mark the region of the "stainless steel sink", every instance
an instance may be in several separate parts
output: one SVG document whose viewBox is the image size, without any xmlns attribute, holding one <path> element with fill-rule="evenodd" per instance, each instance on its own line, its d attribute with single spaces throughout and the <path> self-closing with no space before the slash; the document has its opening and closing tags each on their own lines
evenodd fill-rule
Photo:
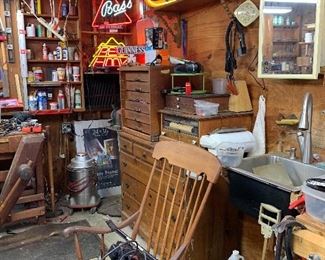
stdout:
<svg viewBox="0 0 325 260">
<path fill-rule="evenodd" d="M 287 158 L 272 154 L 266 154 L 260 156 L 244 158 L 241 163 L 238 167 L 231 167 L 230 170 L 261 182 L 275 186 L 283 190 L 290 192 L 295 192 L 300 190 L 302 185 L 305 180 L 312 177 L 316 177 L 325 174 L 325 169 L 319 168 L 311 164 L 305 164 L 299 161 L 293 160 Z M 282 183 L 278 180 L 276 175 L 278 174 L 275 166 L 274 175 L 274 179 L 272 175 L 268 178 L 262 177 L 254 173 L 254 169 L 255 169 L 261 166 L 268 166 L 271 165 L 280 165 L 287 174 L 292 184 Z"/>
</svg>

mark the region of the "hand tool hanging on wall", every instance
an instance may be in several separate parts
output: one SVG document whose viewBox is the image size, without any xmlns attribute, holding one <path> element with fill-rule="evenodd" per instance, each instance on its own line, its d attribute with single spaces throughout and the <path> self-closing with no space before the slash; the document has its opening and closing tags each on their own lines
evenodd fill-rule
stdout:
<svg viewBox="0 0 325 260">
<path fill-rule="evenodd" d="M 2 58 L 0 59 L 2 64 L 0 64 L 0 81 L 2 81 L 2 87 L 3 85 L 2 92 L 2 96 L 7 97 L 11 96 L 10 95 L 9 90 L 8 71 L 7 57 L 5 49 L 5 43 L 4 43 L 6 39 L 5 32 L 1 18 L 0 16 L 0 40 L 1 56 Z M 1 98 L 1 94 L 0 96 Z"/>
<path fill-rule="evenodd" d="M 235 56 L 235 38 L 238 33 L 239 45 L 240 45 L 237 51 L 237 55 L 240 56 L 245 55 L 247 50 L 246 46 L 245 39 L 244 31 L 242 26 L 235 16 L 230 12 L 228 5 L 225 0 L 221 0 L 221 3 L 231 21 L 230 22 L 227 28 L 225 36 L 226 53 L 225 58 L 225 70 L 228 74 L 227 75 L 227 80 L 228 82 L 227 87 L 231 94 L 238 95 L 238 91 L 235 84 L 234 71 L 237 67 L 237 62 Z"/>
</svg>

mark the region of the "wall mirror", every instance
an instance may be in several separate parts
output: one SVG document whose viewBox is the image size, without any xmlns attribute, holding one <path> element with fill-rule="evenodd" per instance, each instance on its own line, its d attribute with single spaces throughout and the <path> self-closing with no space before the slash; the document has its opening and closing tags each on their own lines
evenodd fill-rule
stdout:
<svg viewBox="0 0 325 260">
<path fill-rule="evenodd" d="M 321 47 L 322 31 L 324 27 L 322 23 L 324 12 L 324 0 L 261 0 L 260 7 L 259 48 L 259 56 L 258 77 L 264 78 L 301 79 L 317 79 L 320 69 L 321 49 L 325 49 Z"/>
</svg>

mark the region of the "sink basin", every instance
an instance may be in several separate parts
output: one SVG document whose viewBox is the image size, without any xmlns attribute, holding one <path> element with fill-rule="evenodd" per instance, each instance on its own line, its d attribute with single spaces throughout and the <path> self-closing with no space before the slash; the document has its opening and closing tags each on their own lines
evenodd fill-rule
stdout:
<svg viewBox="0 0 325 260">
<path fill-rule="evenodd" d="M 266 203 L 274 206 L 282 210 L 283 216 L 288 214 L 295 215 L 296 212 L 288 209 L 292 193 L 297 193 L 301 191 L 301 186 L 306 179 L 313 177 L 317 177 L 325 174 L 325 169 L 319 168 L 313 165 L 303 163 L 299 161 L 293 160 L 273 154 L 267 154 L 259 156 L 244 158 L 238 167 L 232 167 L 228 168 L 228 173 L 230 184 L 230 198 L 234 205 L 245 213 L 257 218 L 259 211 L 260 203 Z"/>
<path fill-rule="evenodd" d="M 231 170 L 238 173 L 250 178 L 263 182 L 267 184 L 276 186 L 280 189 L 290 192 L 296 192 L 301 190 L 301 186 L 306 179 L 313 177 L 317 177 L 325 174 L 325 169 L 319 168 L 313 165 L 309 164 L 305 164 L 299 161 L 293 160 L 283 157 L 277 155 L 269 154 L 264 155 L 246 158 L 243 159 L 241 163 L 238 167 L 230 167 Z M 280 174 L 280 171 L 282 176 L 279 178 L 278 174 Z M 274 170 L 272 173 L 272 167 Z"/>
</svg>

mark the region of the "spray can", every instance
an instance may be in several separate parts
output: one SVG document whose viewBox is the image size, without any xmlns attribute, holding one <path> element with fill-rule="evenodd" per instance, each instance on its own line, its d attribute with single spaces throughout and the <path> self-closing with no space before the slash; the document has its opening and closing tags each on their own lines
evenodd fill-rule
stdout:
<svg viewBox="0 0 325 260">
<path fill-rule="evenodd" d="M 58 97 L 58 109 L 64 109 L 65 107 L 65 100 L 64 95 L 62 90 L 59 90 Z"/>
<path fill-rule="evenodd" d="M 48 60 L 48 52 L 47 48 L 46 43 L 43 43 L 42 54 L 43 60 L 46 60 L 44 61 Z"/>
<path fill-rule="evenodd" d="M 66 2 L 65 2 L 63 3 L 62 3 L 61 7 L 62 13 L 62 17 L 66 17 L 68 14 L 68 6 Z"/>
<path fill-rule="evenodd" d="M 191 83 L 190 82 L 186 82 L 185 85 L 185 94 L 187 95 L 191 95 L 192 90 Z"/>
<path fill-rule="evenodd" d="M 37 101 L 38 105 L 38 110 L 45 110 L 43 104 L 43 95 L 41 91 L 38 91 L 37 95 L 38 97 Z"/>
<path fill-rule="evenodd" d="M 81 107 L 81 92 L 78 88 L 77 90 L 76 88 L 74 97 L 75 103 L 75 107 L 76 109 L 80 109 Z"/>
</svg>

